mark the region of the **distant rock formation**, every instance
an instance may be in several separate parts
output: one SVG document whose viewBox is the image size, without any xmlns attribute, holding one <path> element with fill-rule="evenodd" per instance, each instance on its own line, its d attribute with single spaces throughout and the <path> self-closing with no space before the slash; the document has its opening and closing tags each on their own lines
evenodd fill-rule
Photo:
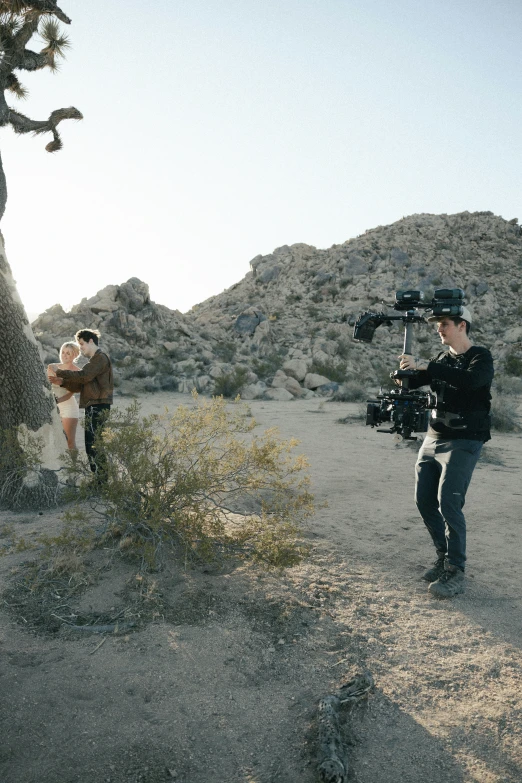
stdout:
<svg viewBox="0 0 522 783">
<path fill-rule="evenodd" d="M 65 313 L 59 304 L 49 309 L 32 324 L 45 361 L 56 361 L 58 347 L 80 327 L 101 329 L 103 343 L 114 360 L 121 392 L 164 389 L 231 394 L 240 389 L 243 398 L 289 399 L 333 394 L 342 383 L 355 380 L 371 388 L 379 385 L 397 365 L 397 355 L 402 351 L 402 327 L 380 327 L 371 346 L 353 342 L 352 333 L 356 316 L 367 308 L 382 310 L 381 302 L 393 303 L 395 290 L 420 287 L 429 298 L 437 287 L 463 287 L 474 318 L 472 338 L 493 350 L 497 371 L 522 374 L 522 302 L 522 233 L 516 218 L 508 221 L 490 212 L 462 213 L 451 215 L 415 214 L 388 226 L 378 227 L 325 251 L 303 244 L 279 247 L 271 254 L 254 258 L 244 279 L 184 314 L 151 302 L 147 285 L 135 277 L 119 286 L 109 286 Z M 439 350 L 439 340 L 431 326 L 415 326 L 415 353 L 427 357 Z"/>
</svg>

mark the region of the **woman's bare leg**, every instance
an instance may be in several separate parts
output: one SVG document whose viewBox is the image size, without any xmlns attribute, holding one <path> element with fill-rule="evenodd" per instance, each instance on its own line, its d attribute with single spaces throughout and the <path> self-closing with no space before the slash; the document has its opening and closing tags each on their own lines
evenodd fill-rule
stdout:
<svg viewBox="0 0 522 783">
<path fill-rule="evenodd" d="M 76 431 L 77 427 L 78 419 L 74 418 L 62 418 L 62 425 L 67 441 L 67 445 L 69 450 L 76 450 Z"/>
</svg>

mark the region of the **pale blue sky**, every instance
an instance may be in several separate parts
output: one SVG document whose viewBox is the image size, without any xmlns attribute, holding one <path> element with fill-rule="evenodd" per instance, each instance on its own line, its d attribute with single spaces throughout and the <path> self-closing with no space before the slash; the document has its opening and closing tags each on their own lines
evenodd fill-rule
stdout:
<svg viewBox="0 0 522 783">
<path fill-rule="evenodd" d="M 251 258 L 281 245 L 303 242 L 324 248 L 412 213 L 490 210 L 508 219 L 522 216 L 522 160 L 521 57 L 522 3 L 516 0 L 286 0 L 141 0 L 63 0 L 61 6 L 74 22 L 67 30 L 73 45 L 60 73 L 20 74 L 31 94 L 26 102 L 8 101 L 33 118 L 45 117 L 56 107 L 74 105 L 84 113 L 83 123 L 62 123 L 63 150 L 51 156 L 43 150 L 48 138 L 17 137 L 8 129 L 1 129 L 0 146 L 8 180 L 9 199 L 2 227 L 10 263 L 28 312 L 41 312 L 58 301 L 66 308 L 106 286 L 137 276 L 149 284 L 154 301 L 183 311 L 243 278 Z"/>
</svg>

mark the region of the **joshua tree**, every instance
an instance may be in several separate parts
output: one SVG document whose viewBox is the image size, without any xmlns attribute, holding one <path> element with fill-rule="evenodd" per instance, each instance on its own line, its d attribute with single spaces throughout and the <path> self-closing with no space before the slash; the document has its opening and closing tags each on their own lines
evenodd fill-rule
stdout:
<svg viewBox="0 0 522 783">
<path fill-rule="evenodd" d="M 26 313 L 18 294 L 5 254 L 3 238 L 0 233 L 0 502 L 34 503 L 41 504 L 43 497 L 49 495 L 49 487 L 56 483 L 55 474 L 50 472 L 57 467 L 57 457 L 65 445 L 55 403 Z M 47 120 L 35 121 L 8 106 L 5 96 L 7 89 L 18 98 L 26 98 L 27 92 L 18 79 L 17 72 L 49 68 L 55 71 L 57 58 L 63 57 L 69 43 L 57 20 L 66 24 L 71 21 L 56 4 L 56 0 L 0 0 L 0 126 L 11 126 L 16 133 L 51 134 L 53 138 L 46 146 L 47 152 L 56 152 L 62 145 L 56 126 L 64 119 L 82 119 L 81 113 L 73 107 L 53 111 Z M 22 443 L 32 432 L 44 445 L 42 469 L 26 474 L 14 471 L 15 463 L 21 464 Z M 6 181 L 0 156 L 0 220 L 3 215 L 7 199 Z M 45 42 L 45 47 L 38 53 L 26 47 L 35 33 Z"/>
</svg>

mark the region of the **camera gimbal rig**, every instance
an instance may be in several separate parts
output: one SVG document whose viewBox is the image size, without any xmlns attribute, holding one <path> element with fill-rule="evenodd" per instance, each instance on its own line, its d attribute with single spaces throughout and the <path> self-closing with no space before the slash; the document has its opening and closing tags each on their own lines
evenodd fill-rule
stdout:
<svg viewBox="0 0 522 783">
<path fill-rule="evenodd" d="M 435 393 L 409 389 L 409 379 L 417 374 L 417 370 L 395 370 L 389 377 L 399 384 L 397 388 L 377 395 L 375 400 L 367 400 L 366 425 L 375 426 L 389 421 L 393 425 L 388 429 L 377 429 L 378 432 L 401 435 L 403 439 L 416 440 L 411 432 L 427 432 L 430 409 L 436 408 L 437 398 Z M 390 325 L 392 321 L 403 321 L 405 328 L 403 354 L 412 354 L 413 323 L 425 322 L 426 315 L 418 311 L 422 309 L 434 317 L 462 316 L 464 290 L 458 289 L 436 289 L 432 301 L 424 302 L 424 292 L 418 290 L 396 291 L 394 309 L 402 315 L 393 315 L 368 311 L 362 314 L 355 323 L 353 336 L 356 341 L 371 343 L 376 329 L 384 323 Z"/>
</svg>

